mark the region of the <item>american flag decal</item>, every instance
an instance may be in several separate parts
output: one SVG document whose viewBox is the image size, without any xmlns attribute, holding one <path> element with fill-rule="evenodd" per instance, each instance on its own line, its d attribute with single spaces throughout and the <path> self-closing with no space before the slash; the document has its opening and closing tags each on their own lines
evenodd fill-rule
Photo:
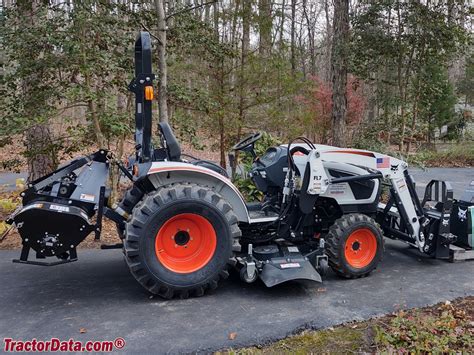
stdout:
<svg viewBox="0 0 474 355">
<path fill-rule="evenodd" d="M 376 160 L 376 164 L 377 168 L 389 168 L 390 166 L 390 158 L 386 157 L 384 158 L 377 158 Z"/>
</svg>

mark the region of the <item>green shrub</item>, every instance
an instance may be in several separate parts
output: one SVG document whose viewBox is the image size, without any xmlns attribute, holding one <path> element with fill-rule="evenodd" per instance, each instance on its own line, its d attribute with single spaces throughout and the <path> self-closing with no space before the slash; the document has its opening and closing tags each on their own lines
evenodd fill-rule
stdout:
<svg viewBox="0 0 474 355">
<path fill-rule="evenodd" d="M 468 318 L 464 311 L 454 308 L 449 302 L 438 308 L 440 314 L 429 314 L 418 312 L 408 315 L 403 311 L 399 312 L 388 324 L 376 327 L 375 343 L 383 349 L 389 350 L 389 353 L 455 353 L 454 349 L 471 349 L 474 344 Z"/>
</svg>

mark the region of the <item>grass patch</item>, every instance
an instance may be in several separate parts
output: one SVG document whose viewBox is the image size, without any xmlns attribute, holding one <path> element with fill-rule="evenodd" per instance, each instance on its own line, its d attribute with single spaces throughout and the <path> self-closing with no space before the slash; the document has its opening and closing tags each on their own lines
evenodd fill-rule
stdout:
<svg viewBox="0 0 474 355">
<path fill-rule="evenodd" d="M 230 351 L 230 353 L 240 354 L 244 355 L 249 354 L 273 354 L 278 353 L 305 354 L 317 352 L 342 353 L 347 353 L 362 352 L 370 350 L 366 335 L 366 328 L 349 328 L 339 327 L 331 330 L 313 331 L 306 331 L 298 335 L 287 338 L 265 347 L 255 347 L 243 349 L 236 351 Z"/>
<path fill-rule="evenodd" d="M 351 323 L 328 329 L 316 331 L 306 331 L 271 344 L 240 349 L 228 349 L 216 354 L 279 354 L 342 353 L 396 353 L 400 354 L 423 353 L 474 353 L 474 298 L 472 296 L 440 304 L 430 307 L 399 312 L 368 321 Z"/>
<path fill-rule="evenodd" d="M 474 143 L 466 143 L 457 145 L 444 152 L 424 151 L 419 152 L 409 157 L 409 163 L 430 167 L 470 167 L 474 166 Z"/>
</svg>

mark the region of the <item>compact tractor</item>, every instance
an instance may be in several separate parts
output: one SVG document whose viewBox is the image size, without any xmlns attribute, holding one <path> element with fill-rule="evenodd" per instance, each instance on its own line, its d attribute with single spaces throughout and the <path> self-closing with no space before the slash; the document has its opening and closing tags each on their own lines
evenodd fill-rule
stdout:
<svg viewBox="0 0 474 355">
<path fill-rule="evenodd" d="M 286 144 L 270 148 L 259 158 L 253 146 L 262 137 L 260 133 L 252 134 L 236 144 L 232 150 L 252 154 L 254 164 L 249 174 L 264 197 L 260 203 L 247 203 L 224 169 L 212 162 L 184 155 L 168 123 L 159 123 L 160 147 L 152 145 L 152 108 L 154 75 L 152 71 L 150 34 L 141 31 L 135 43 L 135 77 L 128 87 L 135 95 L 136 154 L 128 165 L 124 165 L 105 149 L 69 162 L 50 174 L 30 183 L 22 194 L 22 206 L 8 219 L 19 231 L 23 247 L 17 263 L 51 266 L 76 261 L 78 245 L 92 232 L 99 238 L 104 216 L 116 223 L 127 265 L 135 279 L 148 291 L 166 298 L 198 296 L 217 287 L 219 280 L 227 278 L 229 268 L 238 270 L 242 280 L 249 283 L 259 279 L 269 287 L 291 280 L 311 280 L 320 282 L 329 268 L 344 278 L 357 278 L 366 276 L 378 266 L 384 250 L 384 237 L 402 240 L 433 257 L 449 259 L 455 255 L 469 255 L 473 246 L 474 181 L 461 200 L 455 200 L 449 182 L 432 181 L 427 187 L 424 199 L 420 201 L 405 161 L 375 152 L 314 144 L 302 136 Z M 109 206 L 108 176 L 111 164 L 117 164 L 131 185 L 118 205 Z M 387 186 L 390 196 L 382 202 L 382 186 Z M 36 260 L 29 259 L 31 248 L 36 254 Z M 43 261 L 55 257 L 53 262 Z"/>
</svg>

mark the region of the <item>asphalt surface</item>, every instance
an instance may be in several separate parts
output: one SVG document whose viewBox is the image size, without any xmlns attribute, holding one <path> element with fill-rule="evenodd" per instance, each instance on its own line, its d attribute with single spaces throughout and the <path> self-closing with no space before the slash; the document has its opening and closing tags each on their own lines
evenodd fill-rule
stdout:
<svg viewBox="0 0 474 355">
<path fill-rule="evenodd" d="M 450 182 L 453 188 L 455 198 L 460 198 L 470 182 L 474 180 L 474 168 L 432 168 L 424 169 L 414 168 L 408 170 L 415 180 L 418 196 L 422 199 L 426 185 L 433 179 L 442 180 Z"/>
<path fill-rule="evenodd" d="M 27 178 L 27 173 L 22 173 L 4 172 L 0 172 L 0 187 L 4 190 L 8 191 L 12 191 L 16 189 L 16 180 L 21 178 L 26 180 Z"/>
<path fill-rule="evenodd" d="M 80 250 L 78 262 L 54 267 L 46 267 L 12 264 L 11 259 L 18 256 L 18 252 L 4 251 L 0 253 L 0 284 L 2 288 L 0 295 L 0 338 L 11 337 L 15 339 L 48 339 L 55 337 L 64 340 L 113 340 L 121 336 L 126 342 L 125 351 L 133 353 L 178 353 L 200 351 L 205 352 L 228 347 L 237 347 L 272 341 L 304 328 L 322 328 L 354 320 L 362 320 L 403 308 L 419 307 L 474 294 L 474 262 L 453 263 L 425 258 L 403 244 L 390 241 L 387 245 L 384 259 L 377 270 L 368 278 L 353 280 L 341 280 L 330 272 L 323 284 L 307 282 L 292 282 L 268 289 L 260 282 L 249 285 L 242 283 L 235 275 L 221 284 L 214 293 L 200 298 L 167 301 L 157 298 L 150 299 L 129 273 L 119 250 Z M 229 340 L 229 334 L 235 332 L 235 340 Z M 88 332 L 81 334 L 80 328 L 85 328 Z"/>
<path fill-rule="evenodd" d="M 387 241 L 385 256 L 379 267 L 370 277 L 354 280 L 340 280 L 331 271 L 322 284 L 307 282 L 291 282 L 268 289 L 260 281 L 250 285 L 242 283 L 235 274 L 223 282 L 215 292 L 200 298 L 167 301 L 149 296 L 128 272 L 120 250 L 79 250 L 79 262 L 53 267 L 44 267 L 13 264 L 10 260 L 19 256 L 19 251 L 0 251 L 0 338 L 9 337 L 26 340 L 34 338 L 45 340 L 54 337 L 64 340 L 113 340 L 121 336 L 126 342 L 124 351 L 131 353 L 162 353 L 207 352 L 223 348 L 245 346 L 273 341 L 305 328 L 319 329 L 354 320 L 361 320 L 391 312 L 400 308 L 419 307 L 474 294 L 474 261 L 452 263 L 428 258 L 400 242 Z M 432 173 L 413 171 L 419 187 L 433 178 L 443 178 L 443 173 L 455 178 L 455 194 L 459 194 L 474 177 L 474 169 L 430 169 Z M 234 340 L 229 339 L 229 333 L 237 333 Z M 80 328 L 85 328 L 87 333 L 81 333 Z"/>
</svg>

